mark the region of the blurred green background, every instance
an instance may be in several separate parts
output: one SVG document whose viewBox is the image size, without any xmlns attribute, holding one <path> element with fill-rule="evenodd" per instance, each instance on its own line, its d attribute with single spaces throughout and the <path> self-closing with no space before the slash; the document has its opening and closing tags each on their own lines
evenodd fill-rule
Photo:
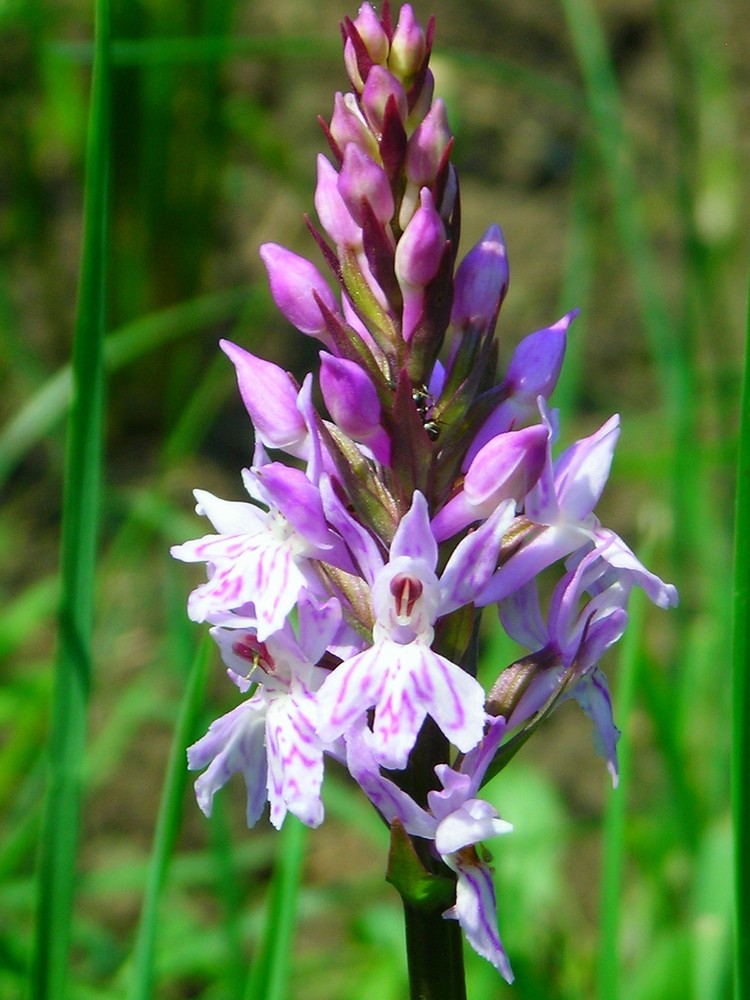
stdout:
<svg viewBox="0 0 750 1000">
<path fill-rule="evenodd" d="M 563 377 L 553 401 L 562 410 L 562 442 L 590 433 L 617 410 L 624 428 L 600 515 L 681 591 L 681 608 L 668 614 L 636 605 L 630 639 L 607 660 L 625 755 L 622 787 L 613 795 L 586 721 L 566 705 L 487 791 L 516 832 L 494 843 L 500 928 L 519 981 L 511 989 L 476 956 L 467 955 L 471 999 L 722 1000 L 730 995 L 729 624 L 733 481 L 748 251 L 748 64 L 742 49 L 747 13 L 743 1 L 440 0 L 414 9 L 423 23 L 434 10 L 436 92 L 448 105 L 462 190 L 464 253 L 492 221 L 503 225 L 511 267 L 511 287 L 498 325 L 505 361 L 520 338 L 580 305 Z M 334 89 L 346 90 L 337 23 L 356 8 L 331 0 L 123 0 L 112 4 L 113 111 L 105 465 L 96 589 L 95 640 L 70 968 L 71 998 L 134 998 L 133 952 L 162 786 L 178 711 L 203 630 L 186 620 L 184 599 L 199 575 L 168 559 L 168 545 L 201 533 L 189 490 L 196 486 L 241 499 L 240 468 L 250 462 L 252 437 L 230 366 L 216 344 L 222 335 L 300 375 L 316 364 L 316 344 L 292 331 L 273 308 L 256 248 L 268 239 L 316 256 L 302 216 L 312 210 L 316 154 L 326 146 L 315 117 L 330 115 Z M 0 597 L 0 998 L 23 997 L 31 952 L 54 655 L 63 461 L 80 246 L 94 9 L 82 0 L 0 0 Z M 155 931 L 155 998 L 250 998 L 247 973 L 261 946 L 279 837 L 264 823 L 247 833 L 242 785 L 229 784 L 210 823 L 197 811 L 188 781 Z M 388 1000 L 406 995 L 400 902 L 383 880 L 387 835 L 365 802 L 332 767 L 327 775 L 327 823 L 306 837 L 293 944 L 277 995 L 310 1000 Z M 214 653 L 191 738 L 234 702 Z M 490 679 L 514 654 L 489 620 L 482 663 Z"/>
</svg>

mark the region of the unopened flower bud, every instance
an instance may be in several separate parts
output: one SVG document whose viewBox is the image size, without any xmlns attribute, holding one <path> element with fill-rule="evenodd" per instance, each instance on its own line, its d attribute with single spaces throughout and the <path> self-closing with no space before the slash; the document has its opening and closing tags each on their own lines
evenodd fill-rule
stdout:
<svg viewBox="0 0 750 1000">
<path fill-rule="evenodd" d="M 362 96 L 362 102 L 366 117 L 370 125 L 376 133 L 381 134 L 386 106 L 390 97 L 395 99 L 399 116 L 402 122 L 406 121 L 408 110 L 406 94 L 403 87 L 396 77 L 383 67 L 378 65 L 372 67 L 365 84 Z"/>
<path fill-rule="evenodd" d="M 348 75 L 356 91 L 361 94 L 373 64 L 386 64 L 389 45 L 388 36 L 370 3 L 363 3 L 358 16 L 353 22 L 347 18 L 343 25 L 346 35 L 344 50 L 344 60 Z"/>
<path fill-rule="evenodd" d="M 338 185 L 339 175 L 325 156 L 319 154 L 317 162 L 317 183 L 314 199 L 315 208 L 322 226 L 337 246 L 360 247 L 362 240 L 361 230 L 352 217 L 339 191 Z"/>
<path fill-rule="evenodd" d="M 434 92 L 435 80 L 432 71 L 428 69 L 419 92 L 413 100 L 412 107 L 407 120 L 407 132 L 412 132 L 427 115 L 432 105 Z"/>
<path fill-rule="evenodd" d="M 257 437 L 265 447 L 276 448 L 298 455 L 307 436 L 307 429 L 303 418 L 297 406 L 298 391 L 289 373 L 272 363 L 257 357 L 227 340 L 220 340 L 220 347 L 235 366 L 240 394 L 253 423 Z"/>
<path fill-rule="evenodd" d="M 483 332 L 491 328 L 495 321 L 501 304 L 507 291 L 509 280 L 509 270 L 503 233 L 498 225 L 490 225 L 482 238 L 467 254 L 460 263 L 455 276 L 451 323 L 458 331 L 470 326 Z"/>
<path fill-rule="evenodd" d="M 338 147 L 343 152 L 348 144 L 353 143 L 371 157 L 376 156 L 378 151 L 377 142 L 361 114 L 354 95 L 350 93 L 344 94 L 337 92 L 334 99 L 334 108 L 330 124 L 330 132 Z"/>
<path fill-rule="evenodd" d="M 424 288 L 437 274 L 445 247 L 446 234 L 442 221 L 434 206 L 429 188 L 423 188 L 420 194 L 420 205 L 408 225 L 397 245 L 395 255 L 395 273 L 403 295 L 402 334 L 405 340 L 409 341 L 419 321 L 424 305 Z"/>
<path fill-rule="evenodd" d="M 358 15 L 354 20 L 353 24 L 365 46 L 373 63 L 383 65 L 387 62 L 389 47 L 389 40 L 377 14 L 371 4 L 364 2 L 360 8 Z"/>
<path fill-rule="evenodd" d="M 336 314 L 340 311 L 337 301 L 325 280 L 316 267 L 308 260 L 277 244 L 267 243 L 260 247 L 260 254 L 267 269 L 272 296 L 277 306 L 286 318 L 300 331 L 327 340 L 327 327 L 315 298 L 316 294 L 330 311 Z"/>
<path fill-rule="evenodd" d="M 367 201 L 372 208 L 375 216 L 381 224 L 385 225 L 391 221 L 394 211 L 394 202 L 390 184 L 383 168 L 353 144 L 348 144 L 344 154 L 344 159 L 338 180 L 338 189 L 351 215 L 359 226 L 364 225 L 362 201 Z"/>
<path fill-rule="evenodd" d="M 565 352 L 568 326 L 580 311 L 576 309 L 568 313 L 552 326 L 534 332 L 523 339 L 514 350 L 503 385 L 507 394 L 505 398 L 487 419 L 469 448 L 464 463 L 464 469 L 472 461 L 482 447 L 496 435 L 534 419 L 539 413 L 539 399 L 548 400 L 557 383 Z"/>
<path fill-rule="evenodd" d="M 430 191 L 425 186 L 420 193 L 420 205 L 398 243 L 395 256 L 395 267 L 397 278 L 402 286 L 425 286 L 436 275 L 442 256 L 446 235 L 442 221 L 435 209 Z"/>
<path fill-rule="evenodd" d="M 365 371 L 353 361 L 335 357 L 325 352 L 321 352 L 320 384 L 324 399 L 329 412 L 335 423 L 352 438 L 369 446 L 376 458 L 383 464 L 388 464 L 390 457 L 390 439 L 381 424 L 382 410 L 375 388 Z"/>
<path fill-rule="evenodd" d="M 415 75 L 421 66 L 426 52 L 426 41 L 425 34 L 415 17 L 410 4 L 404 4 L 401 8 L 397 25 L 393 37 L 388 58 L 388 67 L 400 80 L 407 80 Z"/>
<path fill-rule="evenodd" d="M 405 168 L 408 179 L 419 187 L 432 184 L 436 177 L 445 150 L 452 137 L 444 102 L 440 99 L 436 99 L 427 115 L 414 132 L 408 142 Z"/>
</svg>

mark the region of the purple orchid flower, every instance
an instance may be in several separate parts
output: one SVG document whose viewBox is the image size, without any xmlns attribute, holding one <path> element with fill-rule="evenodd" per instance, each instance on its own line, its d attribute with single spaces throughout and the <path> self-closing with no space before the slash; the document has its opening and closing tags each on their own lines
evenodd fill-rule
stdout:
<svg viewBox="0 0 750 1000">
<path fill-rule="evenodd" d="M 506 730 L 505 718 L 497 717 L 489 720 L 488 732 L 456 770 L 445 764 L 436 766 L 435 772 L 444 788 L 428 792 L 429 811 L 422 808 L 405 792 L 381 773 L 373 746 L 373 734 L 361 723 L 354 727 L 346 737 L 347 765 L 360 786 L 388 822 L 398 819 L 410 835 L 433 841 L 435 854 L 457 875 L 456 903 L 443 914 L 445 918 L 458 920 L 467 940 L 477 953 L 492 963 L 509 983 L 513 981 L 513 973 L 497 930 L 497 909 L 492 870 L 477 852 L 476 845 L 481 841 L 513 831 L 511 824 L 503 820 L 489 803 L 476 797 L 487 769 L 495 754 Z"/>
<path fill-rule="evenodd" d="M 422 29 L 407 3 L 395 24 L 386 0 L 379 14 L 369 2 L 342 24 L 345 63 L 354 92 L 336 95 L 330 126 L 321 121 L 332 159 L 320 156 L 314 202 L 320 226 L 307 223 L 321 256 L 318 265 L 273 242 L 261 247 L 273 298 L 287 321 L 323 343 L 318 387 L 328 412 L 317 412 L 311 371 L 299 384 L 283 369 L 223 340 L 255 432 L 255 458 L 242 477 L 251 502 L 229 502 L 196 490 L 197 510 L 212 522 L 214 532 L 171 549 L 176 559 L 206 563 L 208 578 L 188 598 L 189 617 L 209 623 L 230 677 L 247 699 L 216 721 L 188 753 L 190 768 L 204 770 L 195 785 L 200 808 L 210 814 L 215 793 L 237 772 L 246 781 L 248 825 L 255 824 L 269 802 L 271 822 L 279 828 L 289 811 L 312 827 L 322 821 L 321 787 L 326 753 L 343 762 L 387 821 L 401 824 L 400 836 L 426 839 L 413 856 L 455 883 L 455 902 L 442 916 L 459 922 L 468 942 L 511 982 L 512 972 L 497 930 L 495 887 L 481 842 L 511 828 L 478 793 L 492 761 L 502 767 L 536 722 L 563 700 L 574 698 L 594 723 L 595 739 L 616 783 L 618 734 L 600 659 L 625 630 L 627 595 L 639 585 L 660 608 L 676 604 L 676 589 L 647 570 L 617 534 L 601 526 L 595 510 L 609 473 L 620 425 L 617 415 L 553 459 L 558 414 L 547 405 L 559 377 L 572 313 L 521 340 L 497 385 L 495 324 L 509 284 L 508 259 L 501 227 L 492 224 L 457 267 L 461 211 L 452 132 L 429 65 L 435 22 Z M 409 951 L 439 939 L 447 957 L 457 954 L 458 927 L 440 921 L 446 885 L 434 882 L 417 907 L 409 879 L 397 883 L 404 897 Z M 506 632 L 531 652 L 501 672 L 487 699 L 473 667 L 483 610 L 496 603 Z M 537 577 L 561 562 L 545 618 L 540 610 Z M 446 739 L 418 739 L 428 715 Z M 412 767 L 396 784 L 386 771 Z M 514 740 L 505 753 L 499 747 L 510 729 Z M 428 969 L 435 981 L 445 969 Z M 283 454 L 271 462 L 266 449 Z"/>
<path fill-rule="evenodd" d="M 593 435 L 576 443 L 553 462 L 551 456 L 552 425 L 540 398 L 540 405 L 549 430 L 547 460 L 538 479 L 525 498 L 524 517 L 528 525 L 527 538 L 514 554 L 496 571 L 478 600 L 481 605 L 496 603 L 526 583 L 548 566 L 594 540 L 594 531 L 600 525 L 593 511 L 606 483 L 619 430 L 619 416 L 613 416 Z"/>
<path fill-rule="evenodd" d="M 253 682 L 259 684 L 253 696 L 211 725 L 206 735 L 188 749 L 188 766 L 194 770 L 208 767 L 195 783 L 197 802 L 206 816 L 211 814 L 214 795 L 236 771 L 243 774 L 247 790 L 247 826 L 252 827 L 261 815 L 266 801 L 270 801 L 270 822 L 279 829 L 288 810 L 309 826 L 319 826 L 324 815 L 320 792 L 323 776 L 323 752 L 341 758 L 342 748 L 324 744 L 316 734 L 317 707 L 314 695 L 327 673 L 316 665 L 340 625 L 340 606 L 334 597 L 322 605 L 308 598 L 300 600 L 300 636 L 298 640 L 288 622 L 263 643 L 255 630 L 213 628 L 210 633 L 218 644 L 232 680 L 245 692 Z"/>
<path fill-rule="evenodd" d="M 595 726 L 595 743 L 598 751 L 605 759 L 615 787 L 618 779 L 617 754 L 616 748 L 619 732 L 613 721 L 612 708 L 606 677 L 598 666 L 604 652 L 623 635 L 627 622 L 626 604 L 630 587 L 617 579 L 597 549 L 593 549 L 563 576 L 552 594 L 546 623 L 542 620 L 536 582 L 532 580 L 499 603 L 500 618 L 508 634 L 519 643 L 536 652 L 539 668 L 510 714 L 509 727 L 514 728 L 538 712 L 557 694 L 559 704 L 570 699 L 575 699 Z M 490 696 L 502 702 L 503 678 L 502 673 Z M 581 601 L 590 593 L 594 594 L 581 609 Z"/>
<path fill-rule="evenodd" d="M 274 462 L 245 471 L 243 477 L 246 488 L 253 498 L 268 505 L 268 511 L 254 504 L 222 500 L 205 491 L 196 490 L 197 512 L 208 517 L 218 532 L 172 547 L 171 553 L 175 558 L 188 562 L 207 562 L 210 579 L 191 593 L 188 604 L 188 613 L 193 621 L 206 621 L 216 614 L 241 609 L 250 604 L 254 605 L 259 640 L 263 641 L 282 626 L 298 597 L 307 587 L 315 588 L 315 580 L 307 570 L 306 563 L 315 556 L 340 564 L 347 570 L 351 565 L 339 540 L 325 522 L 319 491 L 301 471 Z"/>
<path fill-rule="evenodd" d="M 390 548 L 390 560 L 372 573 L 372 604 L 375 620 L 372 646 L 337 666 L 318 693 L 320 714 L 319 733 L 324 740 L 332 740 L 346 732 L 370 707 L 374 706 L 374 752 L 381 765 L 399 770 L 404 767 L 425 717 L 429 714 L 449 739 L 465 753 L 480 741 L 484 722 L 484 691 L 474 678 L 431 648 L 436 617 L 468 602 L 475 591 L 480 591 L 496 560 L 502 536 L 512 517 L 511 509 L 501 510 L 482 530 L 464 539 L 447 565 L 441 582 L 436 576 L 437 544 L 430 529 L 427 503 L 421 493 L 415 491 L 412 506 L 399 525 Z"/>
</svg>

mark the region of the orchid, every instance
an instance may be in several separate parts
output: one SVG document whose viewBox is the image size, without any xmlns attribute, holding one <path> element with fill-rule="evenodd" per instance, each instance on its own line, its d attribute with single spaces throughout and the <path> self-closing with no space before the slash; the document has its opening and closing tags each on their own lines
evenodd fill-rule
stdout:
<svg viewBox="0 0 750 1000">
<path fill-rule="evenodd" d="M 300 603 L 301 633 L 298 641 L 288 623 L 262 643 L 256 629 L 213 627 L 211 634 L 219 647 L 231 680 L 244 692 L 254 681 L 257 685 L 254 695 L 211 725 L 207 734 L 187 750 L 190 769 L 209 768 L 196 780 L 196 797 L 203 812 L 210 816 L 215 793 L 235 771 L 243 774 L 247 791 L 247 823 L 251 828 L 258 820 L 267 799 L 270 803 L 270 820 L 279 829 L 288 809 L 309 826 L 318 826 L 324 817 L 320 793 L 323 777 L 323 752 L 338 755 L 333 744 L 323 744 L 316 732 L 317 706 L 314 695 L 326 673 L 314 663 L 324 652 L 340 624 L 340 607 L 334 597 L 322 606 L 309 599 Z"/>
<path fill-rule="evenodd" d="M 331 739 L 344 734 L 365 710 L 376 705 L 373 729 L 376 757 L 385 767 L 403 769 L 427 714 L 431 715 L 446 736 L 462 751 L 470 750 L 479 742 L 484 722 L 484 692 L 478 682 L 456 664 L 432 650 L 434 622 L 452 595 L 436 576 L 437 544 L 430 530 L 426 499 L 417 492 L 392 541 L 389 560 L 375 576 L 371 587 L 375 621 L 372 646 L 343 663 L 328 677 L 318 697 L 322 719 L 318 730 L 324 738 Z M 458 560 L 454 559 L 451 573 L 461 576 Z"/>
<path fill-rule="evenodd" d="M 373 752 L 371 735 L 366 727 L 353 728 L 347 740 L 347 761 L 352 774 L 384 818 L 392 824 L 397 819 L 409 834 L 434 842 L 434 853 L 457 875 L 454 904 L 443 913 L 443 917 L 457 920 L 473 948 L 496 967 L 508 982 L 514 981 L 511 967 L 497 931 L 496 901 L 491 869 L 479 856 L 475 846 L 481 841 L 513 831 L 511 824 L 501 818 L 490 804 L 476 797 L 480 784 L 506 729 L 505 720 L 499 716 L 490 721 L 487 734 L 456 770 L 444 764 L 436 765 L 435 772 L 443 787 L 428 793 L 428 811 L 417 805 L 410 796 L 379 771 L 377 760 Z"/>
<path fill-rule="evenodd" d="M 429 67 L 435 23 L 423 30 L 407 3 L 394 26 L 388 2 L 379 14 L 366 2 L 355 19 L 344 19 L 344 59 L 352 90 L 334 97 L 331 125 L 323 125 L 331 157 L 319 157 L 311 233 L 319 253 L 316 263 L 272 242 L 260 247 L 274 301 L 290 324 L 321 343 L 318 396 L 309 372 L 300 385 L 284 370 L 224 340 L 255 435 L 255 460 L 242 476 L 250 501 L 227 501 L 197 490 L 198 513 L 208 517 L 216 532 L 172 548 L 176 559 L 206 563 L 208 578 L 188 598 L 189 617 L 210 623 L 231 681 L 247 696 L 188 750 L 199 804 L 208 814 L 217 791 L 237 772 L 246 780 L 248 826 L 257 823 L 268 800 L 275 827 L 291 812 L 311 827 L 323 821 L 321 793 L 326 755 L 342 762 L 392 830 L 392 857 L 405 858 L 403 872 L 388 874 L 403 896 L 412 970 L 420 969 L 419 996 L 451 998 L 444 983 L 462 981 L 457 931 L 510 982 L 512 971 L 497 929 L 496 891 L 482 842 L 512 829 L 480 795 L 482 784 L 504 766 L 556 705 L 573 698 L 595 724 L 598 744 L 616 781 L 618 735 L 601 658 L 626 629 L 628 594 L 639 585 L 659 608 L 676 604 L 676 589 L 645 568 L 619 535 L 601 525 L 596 509 L 610 472 L 620 417 L 557 453 L 559 418 L 551 404 L 575 310 L 519 341 L 506 371 L 496 375 L 498 344 L 494 329 L 509 286 L 508 254 L 502 230 L 494 223 L 459 261 L 460 200 L 448 114 Z M 507 634 L 530 650 L 527 657 L 498 669 L 487 692 L 478 678 L 481 614 L 493 605 Z M 558 577 L 543 617 L 537 583 L 541 572 Z M 414 941 L 432 941 L 437 958 L 429 963 Z"/>
</svg>

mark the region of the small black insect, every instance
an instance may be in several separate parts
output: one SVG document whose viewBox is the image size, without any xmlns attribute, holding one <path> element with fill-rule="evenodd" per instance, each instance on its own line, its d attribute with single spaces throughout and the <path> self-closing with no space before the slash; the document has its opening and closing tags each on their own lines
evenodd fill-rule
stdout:
<svg viewBox="0 0 750 1000">
<path fill-rule="evenodd" d="M 424 386 L 418 386 L 413 388 L 412 393 L 412 399 L 422 422 L 426 434 L 431 441 L 435 441 L 439 438 L 441 431 L 439 423 L 431 417 L 435 402 L 434 398 Z"/>
</svg>

